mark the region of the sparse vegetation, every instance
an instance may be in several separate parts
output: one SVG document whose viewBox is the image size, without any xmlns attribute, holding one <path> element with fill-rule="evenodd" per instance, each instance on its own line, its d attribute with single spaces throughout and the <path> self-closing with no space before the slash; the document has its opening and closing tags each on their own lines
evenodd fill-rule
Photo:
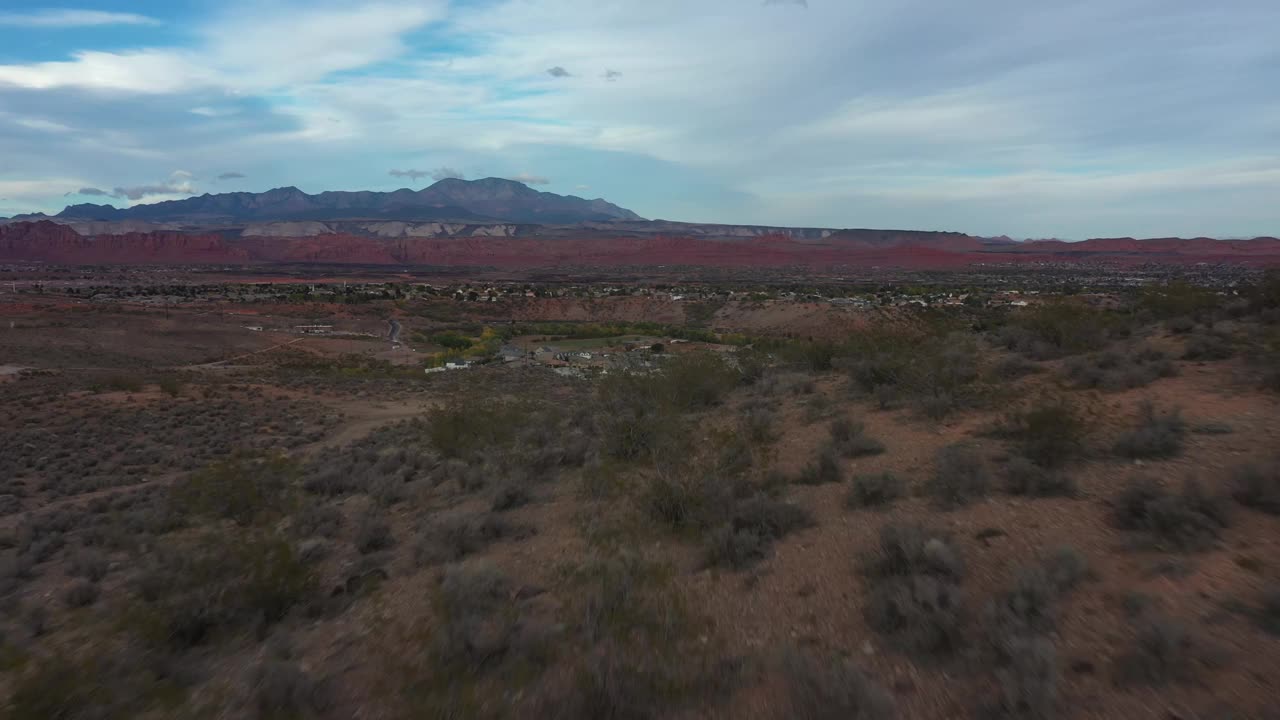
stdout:
<svg viewBox="0 0 1280 720">
<path fill-rule="evenodd" d="M 1088 356 L 1071 358 L 1065 366 L 1067 377 L 1079 387 L 1100 389 L 1108 391 L 1118 391 L 1144 387 L 1161 378 L 1171 377 L 1178 372 L 1172 360 L 1162 352 L 1148 347 L 1140 347 L 1121 351 L 1110 350 Z"/>
<path fill-rule="evenodd" d="M 889 472 L 870 474 L 861 474 L 853 476 L 846 498 L 846 506 L 850 508 L 881 507 L 889 505 L 906 494 L 904 483 L 895 475 Z"/>
<path fill-rule="evenodd" d="M 939 505 L 945 508 L 959 507 L 986 496 L 990 483 L 990 469 L 985 459 L 976 447 L 966 444 L 955 444 L 944 448 L 937 453 L 934 471 L 925 488 Z"/>
<path fill-rule="evenodd" d="M 1141 477 L 1131 481 L 1113 502 L 1115 524 L 1123 529 L 1143 532 L 1158 545 L 1184 550 L 1203 549 L 1214 541 L 1230 522 L 1225 498 L 1211 493 L 1194 479 L 1185 480 L 1180 493 L 1171 493 L 1162 485 L 1150 479 Z"/>
<path fill-rule="evenodd" d="M 1237 468 L 1233 474 L 1233 496 L 1241 504 L 1260 511 L 1275 515 L 1280 515 L 1280 461 L 1273 461 L 1266 464 L 1252 464 Z"/>
<path fill-rule="evenodd" d="M 1151 458 L 1155 459 L 1173 457 L 1181 452 L 1184 437 L 1186 433 L 1186 425 L 1177 409 L 1160 413 L 1151 402 L 1144 402 L 1139 409 L 1137 427 L 1121 435 L 1115 444 L 1115 451 L 1125 457 L 1143 459 Z"/>
</svg>

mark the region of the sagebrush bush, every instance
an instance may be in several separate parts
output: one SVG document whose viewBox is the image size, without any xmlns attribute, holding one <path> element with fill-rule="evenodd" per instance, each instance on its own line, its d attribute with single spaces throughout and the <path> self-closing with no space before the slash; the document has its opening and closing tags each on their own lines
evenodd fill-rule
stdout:
<svg viewBox="0 0 1280 720">
<path fill-rule="evenodd" d="M 995 670 L 1000 689 L 998 712 L 1000 716 L 1014 718 L 1046 719 L 1055 716 L 1058 693 L 1057 683 L 1058 673 L 1058 663 L 1056 646 L 1052 639 L 1043 636 L 1016 637 L 1007 643 L 1008 660 Z"/>
<path fill-rule="evenodd" d="M 1148 478 L 1138 478 L 1130 481 L 1115 500 L 1113 516 L 1117 526 L 1123 529 L 1145 532 L 1158 544 L 1184 550 L 1202 549 L 1211 544 L 1229 523 L 1229 515 L 1225 498 L 1208 492 L 1203 485 L 1193 479 L 1186 480 L 1179 494 L 1170 493 L 1163 485 Z"/>
<path fill-rule="evenodd" d="M 961 506 L 986 496 L 990 482 L 990 469 L 985 459 L 976 447 L 961 443 L 942 448 L 936 455 L 934 471 L 926 485 L 926 490 L 942 507 L 951 508 Z"/>
<path fill-rule="evenodd" d="M 726 566 L 737 570 L 746 568 L 767 557 L 774 542 L 795 531 L 814 526 L 814 520 L 809 512 L 797 506 L 764 497 L 757 497 L 739 503 L 734 510 L 731 522 L 712 531 L 705 545 L 704 560 L 708 566 Z"/>
<path fill-rule="evenodd" d="M 1247 465 L 1237 468 L 1233 473 L 1232 481 L 1234 498 L 1242 505 L 1274 515 L 1280 514 L 1280 460 L 1264 464 Z"/>
<path fill-rule="evenodd" d="M 1081 387 L 1094 388 L 1110 391 L 1118 391 L 1147 386 L 1157 379 L 1174 376 L 1178 370 L 1172 359 L 1160 351 L 1150 348 L 1133 348 L 1123 351 L 1111 350 L 1084 357 L 1070 358 L 1065 367 L 1068 378 Z"/>
<path fill-rule="evenodd" d="M 1027 459 L 1044 468 L 1055 468 L 1063 466 L 1082 454 L 1088 437 L 1088 422 L 1077 404 L 1067 397 L 1060 395 L 1038 398 L 1007 414 L 998 425 L 997 434 L 1015 441 L 1018 452 Z"/>
<path fill-rule="evenodd" d="M 1115 670 L 1119 681 L 1126 684 L 1138 684 L 1161 685 L 1173 682 L 1186 682 L 1194 679 L 1195 670 L 1207 659 L 1198 640 L 1183 623 L 1177 620 L 1155 615 L 1145 614 L 1139 618 L 1133 646 L 1117 658 Z"/>
<path fill-rule="evenodd" d="M 1074 479 L 1063 470 L 1045 468 L 1023 457 L 1014 457 L 1008 461 L 1005 468 L 1006 490 L 1011 494 L 1035 497 L 1070 497 L 1075 495 L 1077 489 Z"/>
<path fill-rule="evenodd" d="M 1173 457 L 1180 453 L 1186 432 L 1186 423 L 1176 409 L 1161 414 L 1150 402 L 1144 402 L 1139 409 L 1137 425 L 1134 429 L 1122 434 L 1115 444 L 1115 452 L 1125 457 L 1143 459 L 1151 458 L 1155 459 Z"/>
<path fill-rule="evenodd" d="M 356 526 L 354 538 L 354 543 L 358 553 L 367 554 L 392 547 L 396 542 L 390 525 L 382 513 L 375 509 L 371 508 L 362 514 Z"/>
<path fill-rule="evenodd" d="M 63 600 L 68 607 L 75 608 L 86 607 L 95 603 L 100 595 L 101 591 L 100 587 L 97 583 L 82 579 L 74 582 L 66 588 L 63 594 Z"/>
<path fill-rule="evenodd" d="M 138 595 L 141 606 L 129 616 L 139 634 L 152 643 L 182 649 L 203 643 L 224 632 L 261 627 L 282 620 L 290 609 L 310 596 L 316 585 L 311 570 L 302 562 L 291 544 L 270 532 L 238 530 L 233 532 L 206 531 L 185 541 L 159 546 L 138 581 Z"/>
<path fill-rule="evenodd" d="M 845 503 L 847 508 L 880 507 L 889 505 L 898 499 L 906 495 L 905 484 L 894 474 L 888 471 L 880 473 L 855 475 L 850 482 L 850 486 L 845 498 Z"/>
<path fill-rule="evenodd" d="M 295 662 L 279 659 L 267 659 L 254 669 L 250 682 L 253 708 L 261 719 L 318 717 L 332 706 L 332 698 L 326 684 L 317 680 Z"/>
<path fill-rule="evenodd" d="M 916 575 L 930 575 L 959 580 L 964 576 L 964 565 L 959 553 L 952 544 L 949 535 L 917 525 L 891 523 L 883 526 L 880 531 L 877 549 L 866 561 L 864 570 L 872 578 L 902 577 Z"/>
<path fill-rule="evenodd" d="M 290 492 L 292 484 L 298 473 L 296 462 L 282 456 L 259 457 L 242 456 L 212 465 L 173 486 L 172 500 L 180 510 L 192 515 L 231 520 L 244 527 L 262 520 L 270 520 L 286 512 L 291 506 Z"/>
<path fill-rule="evenodd" d="M 886 450 L 882 443 L 866 434 L 864 425 L 860 422 L 856 422 L 846 417 L 835 420 L 830 427 L 831 444 L 843 457 L 854 458 L 880 454 Z"/>
<path fill-rule="evenodd" d="M 887 720 L 894 715 L 892 696 L 869 678 L 849 660 L 837 659 L 821 662 L 807 654 L 794 650 L 790 650 L 783 655 L 782 670 L 787 679 L 790 702 L 790 717 L 799 720 Z"/>
<path fill-rule="evenodd" d="M 440 518 L 429 518 L 426 525 L 419 530 L 414 546 L 414 555 L 417 565 L 423 566 L 445 562 L 455 562 L 482 550 L 498 540 L 528 534 L 531 530 L 511 523 L 496 513 L 481 514 Z"/>
<path fill-rule="evenodd" d="M 962 643 L 965 620 L 963 594 L 958 585 L 948 579 L 927 575 L 887 579 L 873 585 L 864 612 L 868 624 L 875 630 L 888 636 L 905 650 L 928 655 L 949 655 L 959 649 Z"/>
<path fill-rule="evenodd" d="M 825 444 L 819 450 L 817 457 L 802 469 L 796 479 L 797 483 L 804 485 L 815 485 L 841 482 L 842 472 L 838 452 L 831 444 Z"/>
<path fill-rule="evenodd" d="M 1188 338 L 1183 357 L 1188 360 L 1203 361 L 1212 361 L 1229 359 L 1235 354 L 1235 350 L 1229 338 L 1216 333 L 1195 333 Z"/>
</svg>

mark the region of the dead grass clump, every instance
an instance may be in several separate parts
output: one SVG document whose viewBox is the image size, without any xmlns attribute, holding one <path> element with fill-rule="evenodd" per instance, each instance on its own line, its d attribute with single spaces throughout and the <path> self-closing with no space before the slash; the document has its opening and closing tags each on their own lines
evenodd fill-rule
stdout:
<svg viewBox="0 0 1280 720">
<path fill-rule="evenodd" d="M 990 469 L 985 459 L 976 447 L 967 444 L 959 443 L 942 448 L 936 455 L 934 472 L 926 485 L 926 490 L 941 507 L 948 508 L 959 507 L 986 496 L 990 483 Z"/>
<path fill-rule="evenodd" d="M 1163 485 L 1147 478 L 1138 478 L 1131 481 L 1113 503 L 1113 517 L 1117 526 L 1123 529 L 1144 532 L 1156 545 L 1181 550 L 1201 550 L 1212 544 L 1229 522 L 1226 500 L 1222 497 L 1209 494 L 1201 484 L 1193 479 L 1188 479 L 1178 494 L 1170 493 Z"/>
<path fill-rule="evenodd" d="M 1145 402 L 1140 406 L 1137 427 L 1121 435 L 1115 446 L 1116 453 L 1125 457 L 1140 459 L 1155 459 L 1173 457 L 1180 453 L 1186 432 L 1186 424 L 1177 409 L 1164 413 L 1159 413 L 1151 402 Z"/>
</svg>

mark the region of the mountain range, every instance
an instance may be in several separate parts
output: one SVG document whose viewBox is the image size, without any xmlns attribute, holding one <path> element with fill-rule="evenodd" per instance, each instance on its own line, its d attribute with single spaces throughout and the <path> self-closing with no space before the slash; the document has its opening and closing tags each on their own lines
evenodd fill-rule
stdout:
<svg viewBox="0 0 1280 720">
<path fill-rule="evenodd" d="M 448 178 L 421 190 L 304 193 L 293 186 L 260 193 L 234 192 L 118 208 L 108 205 L 76 204 L 53 216 L 35 214 L 0 220 L 0 262 L 50 262 L 62 264 L 229 264 L 298 263 L 411 266 L 475 266 L 516 268 L 653 266 L 859 268 L 891 267 L 944 269 L 980 265 L 1047 263 L 1280 265 L 1280 240 L 1265 237 L 1250 240 L 1101 238 L 1076 242 L 1045 240 L 1018 242 L 1006 237 L 979 237 L 957 232 L 811 228 L 689 223 L 646 219 L 611 202 L 540 192 L 516 181 L 491 178 L 472 181 Z"/>
<path fill-rule="evenodd" d="M 100 221 L 142 221 L 206 226 L 227 223 L 310 220 L 373 219 L 401 221 L 502 222 L 545 224 L 567 224 L 621 220 L 644 220 L 637 214 L 601 199 L 592 200 L 537 191 L 517 181 L 495 178 L 470 181 L 449 178 L 421 190 L 401 189 L 390 192 L 358 191 L 352 192 L 332 191 L 311 195 L 291 186 L 269 190 L 262 193 L 238 192 L 200 195 L 196 197 L 118 208 L 111 205 L 85 204 L 70 205 L 54 217 L 63 220 Z"/>
</svg>

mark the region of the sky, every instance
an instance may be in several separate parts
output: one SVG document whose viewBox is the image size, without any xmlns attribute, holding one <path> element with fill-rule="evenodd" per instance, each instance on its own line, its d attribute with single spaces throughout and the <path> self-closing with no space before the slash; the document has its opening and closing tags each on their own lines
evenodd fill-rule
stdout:
<svg viewBox="0 0 1280 720">
<path fill-rule="evenodd" d="M 695 222 L 943 230 L 1018 237 L 1187 236 L 1245 237 L 1280 233 L 1280 1 L 1263 0 L 631 0 L 67 0 L 72 4 L 0 1 L 0 217 L 88 201 L 123 206 L 205 193 L 296 186 L 304 191 L 421 188 L 442 177 L 518 179 L 539 190 L 607 199 L 648 217 Z"/>
</svg>

